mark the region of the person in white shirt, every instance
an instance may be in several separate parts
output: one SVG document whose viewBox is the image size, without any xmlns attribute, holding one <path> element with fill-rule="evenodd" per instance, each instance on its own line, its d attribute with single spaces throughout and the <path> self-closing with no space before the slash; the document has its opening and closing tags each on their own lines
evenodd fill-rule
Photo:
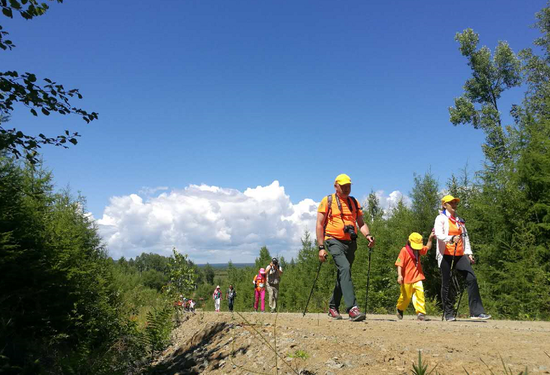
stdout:
<svg viewBox="0 0 550 375">
<path fill-rule="evenodd" d="M 450 295 L 450 287 L 452 270 L 456 270 L 461 276 L 465 278 L 468 292 L 470 315 L 472 319 L 489 319 L 492 317 L 485 313 L 478 287 L 477 279 L 471 266 L 475 262 L 471 248 L 469 239 L 464 220 L 456 216 L 456 209 L 460 199 L 456 198 L 451 195 L 447 195 L 442 198 L 442 210 L 435 220 L 434 227 L 435 234 L 437 238 L 437 248 L 436 255 L 441 272 L 442 281 L 441 296 L 444 312 L 444 316 L 447 321 L 455 321 L 454 300 Z"/>
</svg>

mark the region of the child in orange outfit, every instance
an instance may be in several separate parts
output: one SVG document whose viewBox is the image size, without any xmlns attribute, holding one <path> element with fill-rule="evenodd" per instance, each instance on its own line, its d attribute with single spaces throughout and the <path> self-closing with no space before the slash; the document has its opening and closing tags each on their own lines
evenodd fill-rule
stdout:
<svg viewBox="0 0 550 375">
<path fill-rule="evenodd" d="M 424 291 L 422 282 L 425 278 L 420 260 L 420 255 L 425 255 L 432 246 L 432 239 L 435 235 L 433 230 L 425 247 L 423 244 L 423 238 L 419 233 L 414 232 L 409 236 L 407 245 L 402 248 L 395 263 L 398 275 L 397 281 L 401 286 L 401 293 L 396 306 L 398 319 L 402 319 L 404 310 L 405 311 L 412 299 L 413 305 L 417 314 L 418 320 L 425 320 L 426 313 Z"/>
<path fill-rule="evenodd" d="M 258 308 L 258 303 L 261 299 L 261 311 L 264 312 L 265 306 L 265 302 L 266 280 L 266 273 L 264 268 L 260 268 L 259 272 L 254 278 L 253 283 L 255 287 L 255 299 L 254 308 L 257 312 Z"/>
</svg>

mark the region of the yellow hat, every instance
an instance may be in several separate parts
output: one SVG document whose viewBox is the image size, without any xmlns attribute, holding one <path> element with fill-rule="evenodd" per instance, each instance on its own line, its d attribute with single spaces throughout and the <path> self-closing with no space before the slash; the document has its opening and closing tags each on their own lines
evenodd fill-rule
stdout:
<svg viewBox="0 0 550 375">
<path fill-rule="evenodd" d="M 423 247 L 423 239 L 422 235 L 416 232 L 412 232 L 408 238 L 410 246 L 415 250 L 421 250 Z"/>
<path fill-rule="evenodd" d="M 351 180 L 349 176 L 345 174 L 341 174 L 336 177 L 335 182 L 336 183 L 340 185 L 351 184 Z"/>
<path fill-rule="evenodd" d="M 441 199 L 441 203 L 444 204 L 449 202 L 454 201 L 460 202 L 460 199 L 452 196 L 453 195 L 446 195 Z"/>
</svg>

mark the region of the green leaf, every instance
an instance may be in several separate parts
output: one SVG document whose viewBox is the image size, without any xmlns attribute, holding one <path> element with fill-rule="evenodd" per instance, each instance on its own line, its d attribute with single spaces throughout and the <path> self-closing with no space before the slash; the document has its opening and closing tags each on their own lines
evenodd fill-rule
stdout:
<svg viewBox="0 0 550 375">
<path fill-rule="evenodd" d="M 37 113 L 35 109 L 31 108 L 30 110 L 33 115 L 36 116 L 37 116 Z"/>
<path fill-rule="evenodd" d="M 12 10 L 9 8 L 3 8 L 2 11 L 2 13 L 6 16 L 10 18 L 13 18 Z"/>
<path fill-rule="evenodd" d="M 49 111 L 44 108 L 41 109 L 41 110 L 44 115 L 48 116 L 50 113 Z"/>
<path fill-rule="evenodd" d="M 10 0 L 10 3 L 11 7 L 17 10 L 20 10 L 21 8 L 21 4 L 16 0 Z"/>
<path fill-rule="evenodd" d="M 74 145 L 75 145 L 79 142 L 74 138 L 70 139 L 69 138 L 69 142 L 73 144 Z"/>
</svg>

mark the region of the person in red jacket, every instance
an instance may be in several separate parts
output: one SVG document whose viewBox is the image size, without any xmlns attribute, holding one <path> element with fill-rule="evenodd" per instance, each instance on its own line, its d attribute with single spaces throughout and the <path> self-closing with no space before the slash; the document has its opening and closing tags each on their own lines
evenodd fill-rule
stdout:
<svg viewBox="0 0 550 375">
<path fill-rule="evenodd" d="M 266 280 L 266 273 L 264 268 L 260 268 L 259 272 L 254 278 L 253 283 L 255 287 L 255 299 L 254 308 L 257 312 L 258 308 L 258 303 L 261 298 L 261 311 L 264 312 L 265 306 L 265 302 Z"/>
<path fill-rule="evenodd" d="M 398 319 L 403 319 L 403 313 L 406 309 L 412 300 L 417 316 L 418 320 L 425 320 L 426 313 L 423 281 L 425 278 L 420 260 L 420 255 L 425 255 L 432 246 L 432 239 L 435 235 L 433 230 L 425 247 L 423 244 L 423 236 L 414 231 L 409 237 L 406 246 L 402 248 L 395 263 L 398 275 L 397 281 L 401 286 L 401 293 L 396 306 Z"/>
</svg>

